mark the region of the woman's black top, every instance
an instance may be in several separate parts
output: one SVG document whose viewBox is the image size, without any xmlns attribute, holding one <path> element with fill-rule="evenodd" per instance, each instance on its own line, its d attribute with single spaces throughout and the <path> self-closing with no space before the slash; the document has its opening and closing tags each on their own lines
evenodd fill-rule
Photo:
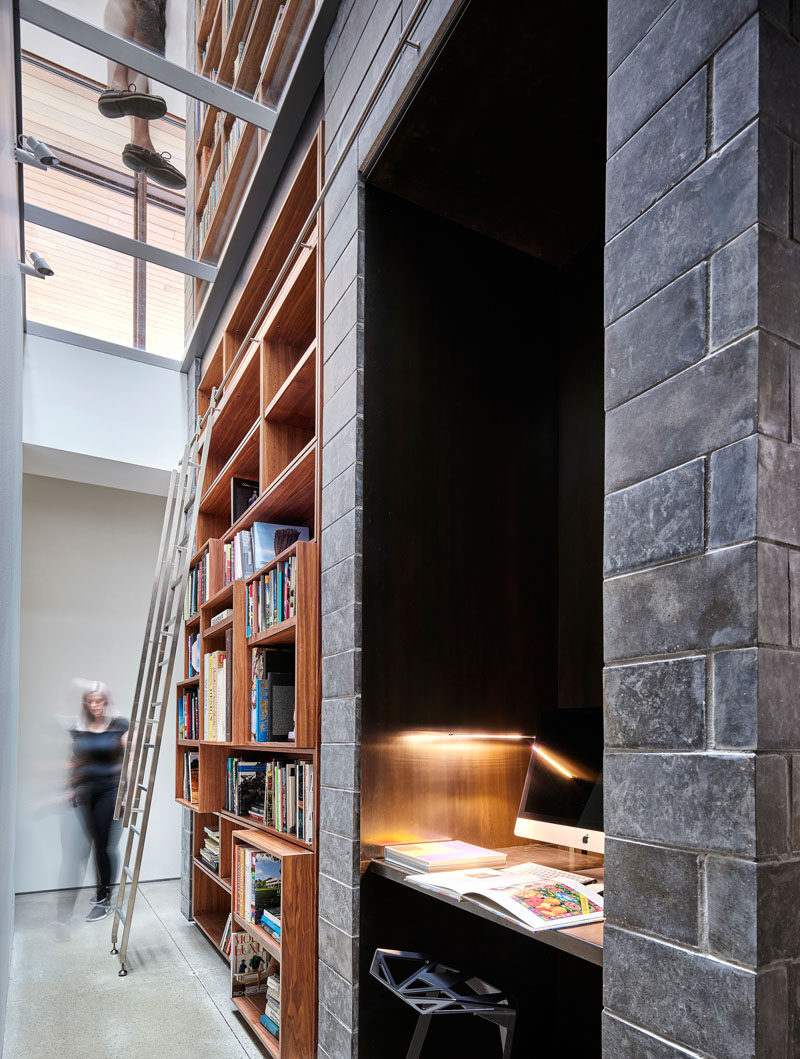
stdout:
<svg viewBox="0 0 800 1059">
<path fill-rule="evenodd" d="M 121 773 L 124 749 L 122 739 L 129 726 L 128 720 L 122 717 L 113 718 L 108 728 L 99 732 L 72 729 L 74 767 L 73 768 L 73 786 L 116 784 Z"/>
</svg>

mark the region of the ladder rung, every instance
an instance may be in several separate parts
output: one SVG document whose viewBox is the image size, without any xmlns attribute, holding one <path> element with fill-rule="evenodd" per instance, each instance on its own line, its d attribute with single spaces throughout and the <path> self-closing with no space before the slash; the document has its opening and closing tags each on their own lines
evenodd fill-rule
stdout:
<svg viewBox="0 0 800 1059">
<path fill-rule="evenodd" d="M 150 704 L 150 708 L 157 708 L 162 706 L 162 702 L 163 701 L 160 700 L 156 701 L 152 701 Z"/>
<path fill-rule="evenodd" d="M 172 590 L 180 584 L 185 579 L 183 573 L 176 578 L 171 581 L 169 586 L 171 590 Z"/>
<path fill-rule="evenodd" d="M 156 744 L 151 742 L 147 742 L 143 744 L 144 749 L 145 748 L 151 749 L 155 748 Z"/>
<path fill-rule="evenodd" d="M 124 925 L 126 921 L 126 916 L 124 912 L 119 908 L 115 908 L 115 914 L 119 917 Z"/>
<path fill-rule="evenodd" d="M 137 784 L 137 788 L 142 791 L 147 792 L 148 788 L 146 785 L 141 784 Z"/>
<path fill-rule="evenodd" d="M 133 880 L 133 873 L 127 865 L 123 865 L 123 870 L 127 878 L 131 881 Z"/>
<path fill-rule="evenodd" d="M 130 825 L 130 830 L 138 836 L 142 835 L 141 834 L 140 830 L 137 826 L 133 825 Z"/>
<path fill-rule="evenodd" d="M 166 658 L 161 660 L 157 663 L 157 668 L 161 668 L 169 664 L 170 659 Z"/>
</svg>

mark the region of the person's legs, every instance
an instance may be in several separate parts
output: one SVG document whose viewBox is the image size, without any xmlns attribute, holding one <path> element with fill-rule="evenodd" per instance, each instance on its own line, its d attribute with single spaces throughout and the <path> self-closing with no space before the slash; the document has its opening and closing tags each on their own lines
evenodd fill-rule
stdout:
<svg viewBox="0 0 800 1059">
<path fill-rule="evenodd" d="M 97 873 L 97 900 L 103 900 L 109 897 L 116 867 L 116 848 L 119 832 L 118 822 L 114 821 L 113 816 L 116 799 L 116 786 L 96 791 L 93 801 L 91 816 Z"/>
<path fill-rule="evenodd" d="M 104 13 L 104 26 L 107 31 L 128 41 L 133 41 L 135 28 L 135 0 L 108 0 Z M 126 90 L 131 82 L 131 72 L 127 66 L 108 60 L 108 87 L 118 90 Z"/>
<path fill-rule="evenodd" d="M 60 923 L 66 924 L 72 915 L 77 895 L 77 888 L 82 882 L 91 847 L 91 841 L 87 828 L 86 816 L 82 807 L 73 808 L 61 813 L 60 823 L 62 852 L 62 858 L 59 872 L 57 906 L 57 918 Z"/>
</svg>

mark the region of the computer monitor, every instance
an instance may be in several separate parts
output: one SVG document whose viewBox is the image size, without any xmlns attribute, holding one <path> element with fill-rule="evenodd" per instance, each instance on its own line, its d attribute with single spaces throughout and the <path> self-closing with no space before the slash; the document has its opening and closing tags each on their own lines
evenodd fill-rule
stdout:
<svg viewBox="0 0 800 1059">
<path fill-rule="evenodd" d="M 536 840 L 600 853 L 604 852 L 602 775 L 603 745 L 603 710 L 599 708 L 563 708 L 543 711 L 540 717 L 516 822 L 515 834 Z"/>
</svg>

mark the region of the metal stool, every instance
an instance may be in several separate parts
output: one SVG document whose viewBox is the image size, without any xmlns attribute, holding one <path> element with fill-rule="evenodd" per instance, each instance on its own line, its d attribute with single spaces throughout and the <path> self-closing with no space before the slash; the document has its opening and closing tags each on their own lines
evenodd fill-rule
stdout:
<svg viewBox="0 0 800 1059">
<path fill-rule="evenodd" d="M 398 997 L 418 1012 L 419 1018 L 405 1059 L 418 1059 L 433 1015 L 472 1014 L 497 1024 L 499 1028 L 502 1048 L 502 1059 L 510 1059 L 516 1014 L 509 997 L 483 981 L 441 964 L 426 954 L 378 948 L 375 952 L 370 970 L 371 975 Z"/>
</svg>

